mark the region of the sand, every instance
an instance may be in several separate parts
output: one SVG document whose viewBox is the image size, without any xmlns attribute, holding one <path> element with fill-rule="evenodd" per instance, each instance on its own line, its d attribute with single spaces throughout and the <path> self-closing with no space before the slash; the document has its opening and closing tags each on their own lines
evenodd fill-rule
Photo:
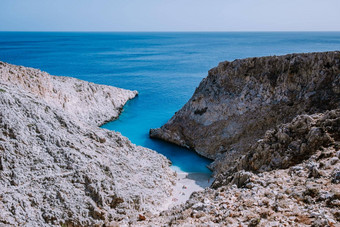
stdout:
<svg viewBox="0 0 340 227">
<path fill-rule="evenodd" d="M 214 179 L 215 178 L 212 178 L 211 174 L 205 173 L 192 173 L 184 172 L 177 168 L 173 166 L 174 167 L 170 167 L 177 173 L 176 186 L 175 184 L 174 188 L 173 192 L 168 201 L 164 206 L 162 210 L 165 210 L 186 202 L 189 198 L 192 193 L 196 191 L 201 191 L 210 186 Z"/>
</svg>

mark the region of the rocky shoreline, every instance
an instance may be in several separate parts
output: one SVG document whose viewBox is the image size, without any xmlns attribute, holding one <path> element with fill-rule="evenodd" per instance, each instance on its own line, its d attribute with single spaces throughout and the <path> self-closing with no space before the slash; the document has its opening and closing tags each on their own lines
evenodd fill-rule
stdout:
<svg viewBox="0 0 340 227">
<path fill-rule="evenodd" d="M 119 133 L 97 128 L 103 123 L 118 116 L 124 104 L 130 99 L 136 96 L 137 92 L 90 83 L 71 78 L 55 77 L 35 69 L 0 63 L 0 225 L 11 226 L 328 226 L 340 226 L 340 51 L 329 52 L 253 58 L 220 63 L 201 83 L 188 103 L 162 128 L 150 130 L 150 136 L 161 139 L 194 149 L 199 153 L 215 160 L 211 167 L 215 172 L 215 179 L 211 186 L 202 191 L 194 192 L 189 196 L 186 184 L 193 180 L 203 187 L 210 185 L 191 176 L 176 175 L 170 168 L 169 160 L 152 150 L 134 145 Z"/>
<path fill-rule="evenodd" d="M 55 107 L 60 109 L 67 113 L 88 124 L 95 125 L 101 125 L 118 117 L 125 103 L 129 100 L 135 97 L 139 93 L 136 91 L 132 91 L 104 85 L 98 85 L 86 81 L 82 81 L 75 78 L 59 76 L 52 76 L 45 72 L 36 69 L 20 66 L 16 66 L 0 62 L 1 70 L 0 78 L 2 83 L 10 84 L 35 95 L 40 99 Z"/>
<path fill-rule="evenodd" d="M 72 78 L 52 76 L 35 69 L 12 65 L 0 62 L 0 225 L 13 226 L 97 226 L 127 225 L 136 222 L 140 215 L 157 213 L 170 198 L 175 182 L 174 172 L 169 168 L 170 161 L 156 152 L 133 144 L 119 133 L 99 128 L 98 125 L 118 116 L 124 104 L 130 99 L 136 96 L 138 92 L 90 83 Z"/>
<path fill-rule="evenodd" d="M 266 131 L 280 124 L 289 122 L 299 114 L 312 114 L 340 108 L 340 51 L 329 52 L 300 54 L 294 54 L 256 58 L 238 59 L 232 62 L 222 62 L 216 67 L 210 70 L 207 77 L 203 79 L 190 100 L 164 125 L 160 129 L 150 129 L 150 136 L 192 149 L 204 156 L 216 160 L 225 159 L 234 160 L 246 153 L 257 140 L 261 139 Z"/>
<path fill-rule="evenodd" d="M 217 67 L 210 70 L 208 76 L 202 81 L 192 97 L 165 125 L 158 129 L 150 129 L 150 136 L 192 149 L 202 155 L 215 160 L 210 167 L 214 170 L 216 179 L 211 187 L 202 192 L 193 193 L 189 200 L 184 204 L 165 212 L 149 221 L 158 225 L 185 226 L 340 226 L 340 220 L 340 127 L 340 51 L 329 52 L 287 55 L 244 59 L 220 63 Z"/>
<path fill-rule="evenodd" d="M 340 150 L 333 147 L 329 147 L 318 151 L 308 159 L 301 163 L 286 169 L 281 169 L 260 173 L 247 172 L 243 170 L 237 172 L 230 176 L 220 177 L 217 182 L 224 180 L 223 184 L 215 183 L 212 188 L 208 188 L 203 191 L 193 193 L 188 201 L 184 204 L 173 208 L 144 222 L 144 226 L 259 226 L 263 227 L 270 226 L 309 226 L 322 227 L 326 226 L 330 227 L 339 226 L 340 222 L 340 189 L 339 185 L 340 179 Z"/>
</svg>

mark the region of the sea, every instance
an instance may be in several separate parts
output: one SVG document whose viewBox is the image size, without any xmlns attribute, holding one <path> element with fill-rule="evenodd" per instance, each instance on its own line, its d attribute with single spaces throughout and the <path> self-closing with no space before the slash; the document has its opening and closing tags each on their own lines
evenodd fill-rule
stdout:
<svg viewBox="0 0 340 227">
<path fill-rule="evenodd" d="M 68 76 L 96 83 L 115 86 L 138 91 L 140 95 L 127 103 L 120 117 L 116 120 L 101 127 L 117 131 L 131 140 L 135 144 L 153 149 L 169 158 L 172 162 L 175 170 L 191 173 L 211 174 L 210 170 L 206 166 L 212 161 L 198 155 L 194 152 L 162 141 L 148 138 L 149 129 L 161 127 L 187 102 L 202 79 L 207 76 L 207 71 L 222 61 L 231 61 L 235 59 L 293 53 L 340 50 L 340 32 L 194 32 L 131 32 L 127 33 L 115 32 L 0 32 L 0 61 L 31 67 L 38 68 L 53 75 Z"/>
</svg>

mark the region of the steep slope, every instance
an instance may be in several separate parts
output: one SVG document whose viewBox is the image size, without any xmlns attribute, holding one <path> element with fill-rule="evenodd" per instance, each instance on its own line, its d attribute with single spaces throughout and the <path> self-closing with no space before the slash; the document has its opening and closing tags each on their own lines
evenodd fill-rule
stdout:
<svg viewBox="0 0 340 227">
<path fill-rule="evenodd" d="M 331 148 L 336 151 L 340 149 L 340 109 L 335 109 L 324 113 L 320 113 L 311 115 L 299 115 L 290 122 L 286 124 L 279 125 L 274 128 L 267 131 L 262 139 L 259 140 L 246 151 L 246 154 L 237 159 L 231 159 L 226 156 L 215 161 L 213 164 L 216 169 L 223 174 L 219 174 L 213 185 L 215 188 L 221 185 L 225 185 L 231 175 L 238 171 L 244 170 L 254 172 L 265 172 L 277 169 L 285 169 L 302 162 L 317 153 L 317 151 Z"/>
<path fill-rule="evenodd" d="M 43 100 L 50 105 L 61 109 L 69 114 L 70 114 L 89 124 L 101 125 L 118 117 L 122 108 L 128 100 L 133 98 L 138 94 L 137 91 L 132 91 L 104 85 L 100 85 L 84 81 L 74 78 L 58 76 L 52 76 L 37 69 L 20 66 L 11 65 L 0 61 L 0 79 L 3 83 L 15 85 L 17 87 L 36 95 L 38 98 Z"/>
<path fill-rule="evenodd" d="M 119 133 L 98 128 L 95 124 L 100 124 L 117 115 L 122 105 L 137 93 L 106 86 L 97 85 L 74 79 L 52 77 L 39 71 L 1 63 L 0 76 L 0 225 L 19 226 L 48 226 L 55 225 L 84 226 L 124 224 L 133 223 L 143 214 L 158 211 L 168 199 L 171 194 L 175 177 L 169 167 L 170 163 L 165 157 L 151 150 L 134 145 Z M 84 89 L 80 92 L 75 91 L 73 82 Z M 106 104 L 110 106 L 104 108 L 102 115 L 100 107 Z M 100 99 L 101 94 L 112 94 L 105 97 Z M 94 119 L 99 115 L 99 120 Z"/>
<path fill-rule="evenodd" d="M 281 123 L 289 122 L 298 114 L 323 112 L 340 106 L 340 52 L 334 52 L 314 53 L 241 59 L 230 62 L 222 62 L 217 67 L 210 70 L 208 76 L 202 81 L 192 97 L 166 124 L 159 129 L 150 129 L 150 136 L 193 149 L 203 156 L 213 159 L 225 155 L 232 159 L 236 159 L 241 155 L 265 133 L 265 131 Z"/>
<path fill-rule="evenodd" d="M 150 130 L 150 136 L 168 141 L 194 149 L 200 154 L 215 159 L 211 166 L 215 171 L 215 180 L 210 188 L 200 192 L 193 193 L 185 204 L 175 207 L 143 222 L 144 225 L 171 226 L 328 226 L 339 226 L 340 220 L 340 108 L 340 51 L 321 53 L 297 54 L 275 57 L 252 58 L 220 63 L 218 67 L 209 71 L 208 77 L 203 80 L 188 103 L 169 120 L 162 128 Z"/>
<path fill-rule="evenodd" d="M 307 226 L 322 227 L 327 226 L 331 227 L 340 226 L 340 108 L 332 111 L 327 111 L 323 114 L 305 115 L 299 115 L 291 122 L 277 126 L 275 129 L 268 131 L 263 139 L 257 142 L 252 151 L 234 163 L 229 162 L 230 168 L 222 174 L 218 175 L 211 188 L 198 192 L 193 193 L 188 201 L 184 204 L 173 208 L 145 221 L 144 226 L 262 226 Z M 284 137 L 277 136 L 283 131 L 288 132 Z M 306 142 L 306 146 L 299 146 L 302 142 Z"/>
</svg>

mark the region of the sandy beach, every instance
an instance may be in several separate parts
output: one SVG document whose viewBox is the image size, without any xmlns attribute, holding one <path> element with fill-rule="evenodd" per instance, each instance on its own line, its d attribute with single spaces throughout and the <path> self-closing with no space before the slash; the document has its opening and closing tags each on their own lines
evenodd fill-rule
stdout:
<svg viewBox="0 0 340 227">
<path fill-rule="evenodd" d="M 175 187 L 174 185 L 174 190 L 170 198 L 166 204 L 164 204 L 164 206 L 162 210 L 168 209 L 177 205 L 179 205 L 186 202 L 189 198 L 192 193 L 196 191 L 201 191 L 210 186 L 214 179 L 211 175 L 212 174 L 204 173 L 192 173 L 184 172 L 178 168 L 173 166 L 174 167 L 170 167 L 177 173 L 177 179 Z"/>
</svg>

